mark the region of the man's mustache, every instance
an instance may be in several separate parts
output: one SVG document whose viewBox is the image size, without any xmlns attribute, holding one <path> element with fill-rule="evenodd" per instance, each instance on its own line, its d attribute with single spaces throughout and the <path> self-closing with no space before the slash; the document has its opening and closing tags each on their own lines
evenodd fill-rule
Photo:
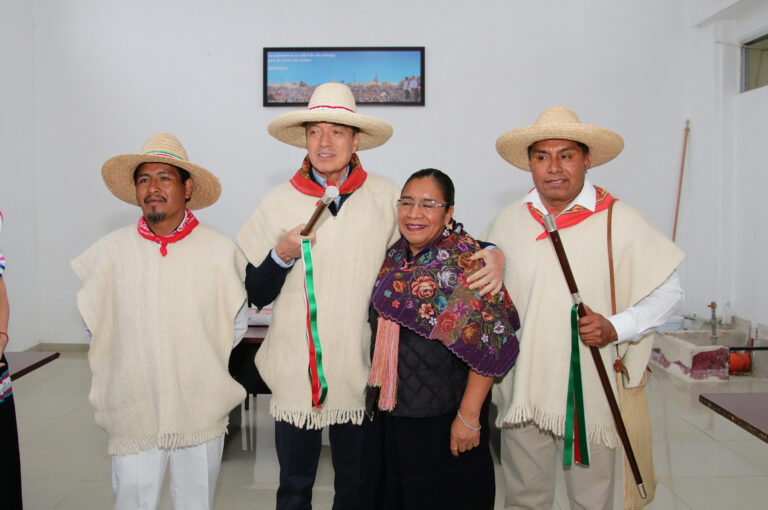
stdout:
<svg viewBox="0 0 768 510">
<path fill-rule="evenodd" d="M 164 202 L 168 202 L 166 198 L 160 195 L 151 195 L 147 197 L 146 197 L 143 202 L 147 205 L 150 200 L 160 200 Z"/>
</svg>

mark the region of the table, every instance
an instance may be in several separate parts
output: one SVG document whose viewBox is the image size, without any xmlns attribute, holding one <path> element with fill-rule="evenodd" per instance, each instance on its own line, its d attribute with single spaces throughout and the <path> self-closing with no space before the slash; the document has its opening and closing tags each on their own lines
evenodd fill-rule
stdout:
<svg viewBox="0 0 768 510">
<path fill-rule="evenodd" d="M 746 430 L 762 440 L 768 443 L 768 393 L 710 393 L 699 395 L 699 401 L 703 404 Z"/>
<path fill-rule="evenodd" d="M 60 352 L 31 351 L 17 352 L 12 352 L 6 351 L 5 354 L 10 371 L 10 376 L 13 381 L 52 361 L 60 356 Z"/>
</svg>

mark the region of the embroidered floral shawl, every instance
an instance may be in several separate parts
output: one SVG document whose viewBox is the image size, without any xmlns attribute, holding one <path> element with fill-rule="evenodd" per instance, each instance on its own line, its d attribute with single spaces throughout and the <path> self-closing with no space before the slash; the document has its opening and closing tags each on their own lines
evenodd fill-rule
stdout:
<svg viewBox="0 0 768 510">
<path fill-rule="evenodd" d="M 430 339 L 438 340 L 479 374 L 490 376 L 500 376 L 507 372 L 517 358 L 519 347 L 515 332 L 520 326 L 517 312 L 505 288 L 494 296 L 479 297 L 476 292 L 468 289 L 467 277 L 481 267 L 481 261 L 469 259 L 479 248 L 477 241 L 464 232 L 461 223 L 451 223 L 438 238 L 412 258 L 407 243 L 403 237 L 389 249 L 373 291 L 372 302 L 379 314 Z"/>
</svg>

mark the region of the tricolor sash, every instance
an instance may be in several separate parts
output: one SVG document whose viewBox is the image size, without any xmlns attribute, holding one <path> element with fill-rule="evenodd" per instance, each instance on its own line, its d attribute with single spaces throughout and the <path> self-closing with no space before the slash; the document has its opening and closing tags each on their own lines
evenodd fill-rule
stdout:
<svg viewBox="0 0 768 510">
<path fill-rule="evenodd" d="M 322 351 L 317 324 L 317 308 L 313 272 L 313 264 L 311 250 L 311 243 L 309 239 L 302 239 L 302 259 L 305 270 L 305 279 L 304 283 L 307 327 L 306 327 L 309 350 L 309 364 L 308 369 L 312 392 L 312 404 L 314 408 L 321 409 L 328 391 L 322 363 Z"/>
<path fill-rule="evenodd" d="M 571 353 L 567 402 L 563 460 L 563 466 L 569 466 L 573 463 L 589 466 L 589 447 L 587 439 L 583 392 L 580 362 L 577 305 L 571 307 Z"/>
</svg>

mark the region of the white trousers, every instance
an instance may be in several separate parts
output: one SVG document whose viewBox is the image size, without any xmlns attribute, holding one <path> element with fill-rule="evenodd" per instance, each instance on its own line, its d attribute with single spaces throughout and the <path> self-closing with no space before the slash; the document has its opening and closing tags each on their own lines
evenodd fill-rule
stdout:
<svg viewBox="0 0 768 510">
<path fill-rule="evenodd" d="M 175 510 L 211 510 L 224 446 L 224 434 L 203 444 L 192 447 L 168 450 L 158 448 L 129 455 L 112 457 L 112 485 L 116 498 L 114 510 L 153 510 L 157 507 L 163 484 L 166 468 L 170 462 L 170 489 L 173 506 Z"/>
<path fill-rule="evenodd" d="M 563 469 L 568 496 L 571 510 L 613 510 L 615 457 L 617 451 L 600 444 L 590 444 L 590 466 L 573 465 L 563 468 L 562 463 L 564 442 L 562 438 L 557 438 L 531 424 L 520 427 L 502 429 L 501 440 L 501 461 L 505 484 L 505 510 L 550 510 L 553 506 L 555 491 L 556 469 Z"/>
</svg>

